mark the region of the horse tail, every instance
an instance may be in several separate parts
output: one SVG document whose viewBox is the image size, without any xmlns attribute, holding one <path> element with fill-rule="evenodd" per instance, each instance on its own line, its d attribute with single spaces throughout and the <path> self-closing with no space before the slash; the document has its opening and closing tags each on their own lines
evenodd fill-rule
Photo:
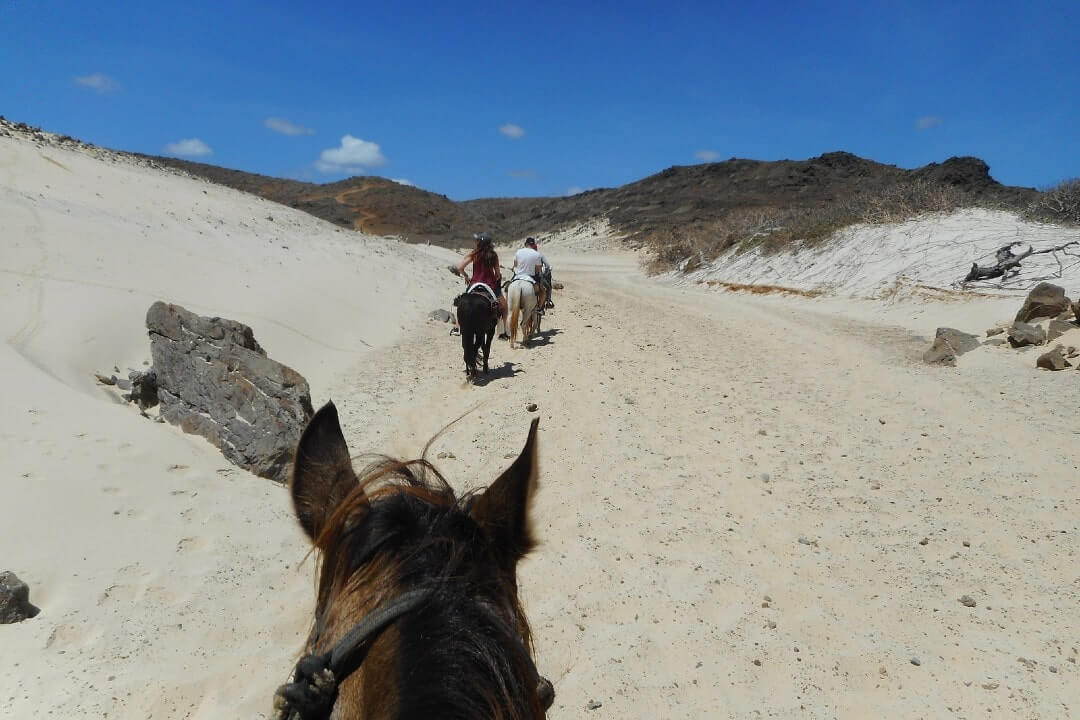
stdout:
<svg viewBox="0 0 1080 720">
<path fill-rule="evenodd" d="M 517 333 L 521 299 L 521 283 L 517 281 L 510 283 L 507 291 L 510 317 L 510 339 L 511 345 L 514 341 Z"/>
</svg>

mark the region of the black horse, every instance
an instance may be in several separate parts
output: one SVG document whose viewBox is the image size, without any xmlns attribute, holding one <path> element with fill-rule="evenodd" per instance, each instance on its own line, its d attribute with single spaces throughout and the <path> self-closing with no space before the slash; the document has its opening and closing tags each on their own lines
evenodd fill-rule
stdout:
<svg viewBox="0 0 1080 720">
<path fill-rule="evenodd" d="M 467 379 L 473 380 L 478 376 L 477 365 L 479 351 L 483 349 L 483 374 L 489 373 L 488 360 L 492 341 L 495 333 L 498 317 L 498 310 L 493 305 L 489 296 L 482 289 L 459 296 L 456 300 L 458 325 L 460 330 Z"/>
</svg>

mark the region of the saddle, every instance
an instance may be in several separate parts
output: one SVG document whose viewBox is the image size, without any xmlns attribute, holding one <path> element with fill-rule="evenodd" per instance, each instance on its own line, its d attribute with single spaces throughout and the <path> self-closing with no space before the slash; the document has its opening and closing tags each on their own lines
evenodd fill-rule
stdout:
<svg viewBox="0 0 1080 720">
<path fill-rule="evenodd" d="M 475 293 L 486 294 L 494 305 L 498 305 L 498 300 L 492 288 L 486 284 L 477 282 L 470 285 L 466 292 L 469 293 Z"/>
<path fill-rule="evenodd" d="M 474 283 L 468 287 L 467 292 L 454 298 L 453 306 L 457 307 L 461 297 L 468 294 L 478 294 L 486 297 L 490 302 L 493 312 L 499 313 L 499 307 L 498 300 L 493 290 L 486 283 Z"/>
</svg>

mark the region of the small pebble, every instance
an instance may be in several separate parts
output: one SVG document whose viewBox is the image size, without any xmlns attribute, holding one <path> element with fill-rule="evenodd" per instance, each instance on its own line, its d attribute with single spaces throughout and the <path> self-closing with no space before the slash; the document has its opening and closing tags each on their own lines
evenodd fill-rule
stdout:
<svg viewBox="0 0 1080 720">
<path fill-rule="evenodd" d="M 970 542 L 965 540 L 965 541 L 961 542 L 964 547 L 970 547 Z"/>
<path fill-rule="evenodd" d="M 919 541 L 919 544 L 923 546 L 927 545 L 929 542 L 929 538 L 925 537 Z"/>
<path fill-rule="evenodd" d="M 752 661 L 755 666 L 761 666 L 762 664 L 760 660 L 759 659 L 756 659 Z"/>
<path fill-rule="evenodd" d="M 965 594 L 959 600 L 961 604 L 967 607 L 975 607 L 977 603 L 975 599 L 970 596 Z"/>
<path fill-rule="evenodd" d="M 533 412 L 537 411 L 538 407 L 536 403 L 530 403 L 526 405 L 526 410 L 529 412 Z"/>
<path fill-rule="evenodd" d="M 910 658 L 910 663 L 915 666 L 921 666 L 921 662 L 919 658 L 915 657 Z"/>
<path fill-rule="evenodd" d="M 602 703 L 594 700 L 590 700 L 586 705 L 586 709 L 590 710 L 594 710 L 598 709 L 602 707 Z"/>
</svg>

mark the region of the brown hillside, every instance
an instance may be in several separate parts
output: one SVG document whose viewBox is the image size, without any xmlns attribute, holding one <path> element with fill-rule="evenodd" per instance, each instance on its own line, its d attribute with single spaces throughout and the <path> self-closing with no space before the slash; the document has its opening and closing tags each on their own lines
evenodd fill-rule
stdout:
<svg viewBox="0 0 1080 720">
<path fill-rule="evenodd" d="M 318 184 L 272 177 L 167 157 L 143 156 L 161 165 L 174 168 L 241 191 L 258 195 L 287 206 L 299 209 L 344 227 L 380 235 L 399 235 L 411 242 L 430 242 L 452 246 L 462 244 L 475 231 L 484 227 L 484 220 L 475 216 L 472 210 L 450 200 L 445 196 L 375 176 L 354 177 L 327 184 Z"/>
<path fill-rule="evenodd" d="M 474 230 L 486 229 L 500 238 L 515 239 L 604 215 L 633 245 L 651 242 L 657 233 L 684 233 L 710 228 L 733 212 L 756 208 L 789 214 L 794 210 L 812 211 L 849 205 L 853 198 L 878 195 L 912 182 L 946 189 L 962 204 L 989 204 L 1022 210 L 1037 194 L 1035 190 L 1003 186 L 990 176 L 987 164 L 976 158 L 954 158 L 910 171 L 843 152 L 833 152 L 807 160 L 759 161 L 735 158 L 724 162 L 674 167 L 618 188 L 593 190 L 569 197 L 476 199 L 457 203 L 443 196 L 374 176 L 356 177 L 324 185 L 275 178 L 166 157 L 151 157 L 156 162 L 305 211 L 339 225 L 377 234 L 399 235 L 411 241 L 457 246 L 466 243 Z M 831 212 L 831 222 L 856 222 L 859 215 Z"/>
<path fill-rule="evenodd" d="M 651 233 L 662 229 L 704 227 L 727 216 L 733 210 L 750 208 L 807 209 L 845 203 L 859 195 L 880 194 L 895 186 L 918 181 L 947 188 L 963 195 L 972 204 L 994 204 L 1017 208 L 1025 207 L 1037 193 L 1033 190 L 1003 186 L 990 176 L 987 164 L 976 158 L 954 158 L 910 171 L 878 163 L 843 152 L 834 152 L 804 161 L 761 161 L 734 159 L 723 162 L 673 167 L 620 188 L 595 190 L 565 198 L 484 199 L 462 203 L 516 236 L 540 233 L 558 226 L 598 215 L 607 215 L 614 226 L 632 239 L 643 240 Z"/>
</svg>

